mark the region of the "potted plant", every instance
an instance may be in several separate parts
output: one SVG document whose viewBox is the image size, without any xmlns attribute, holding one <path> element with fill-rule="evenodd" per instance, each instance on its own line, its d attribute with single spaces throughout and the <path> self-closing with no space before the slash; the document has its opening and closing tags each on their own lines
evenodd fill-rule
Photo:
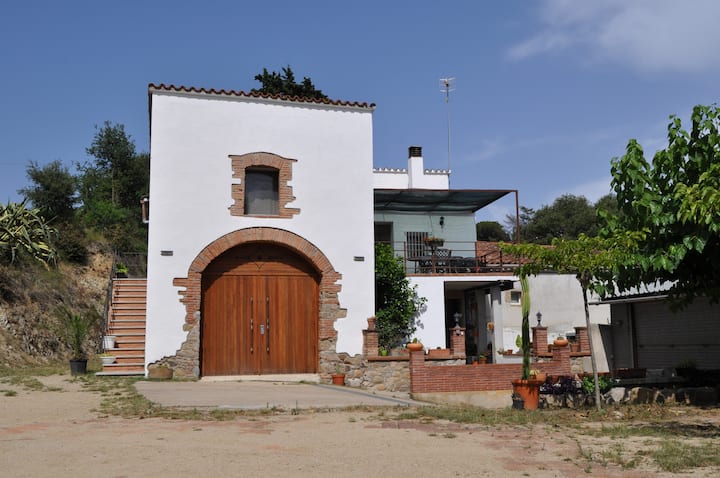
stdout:
<svg viewBox="0 0 720 478">
<path fill-rule="evenodd" d="M 115 265 L 115 277 L 118 278 L 127 278 L 129 272 L 128 268 L 125 264 L 121 262 L 117 262 Z"/>
<path fill-rule="evenodd" d="M 559 336 L 554 340 L 553 344 L 556 346 L 562 347 L 567 346 L 569 342 L 567 338 L 563 336 Z"/>
<path fill-rule="evenodd" d="M 539 404 L 539 390 L 542 382 L 531 377 L 530 372 L 530 356 L 531 352 L 529 319 L 530 305 L 529 283 L 526 275 L 521 275 L 520 280 L 522 292 L 521 300 L 522 320 L 522 336 L 517 337 L 520 344 L 523 357 L 522 377 L 517 380 L 512 380 L 514 395 L 518 395 L 523 401 L 523 405 L 525 409 L 537 409 Z"/>
<path fill-rule="evenodd" d="M 479 364 L 487 364 L 488 359 L 485 355 L 481 354 L 479 355 L 478 356 L 478 360 Z"/>
<path fill-rule="evenodd" d="M 103 337 L 103 349 L 106 350 L 114 349 L 115 348 L 116 340 L 116 336 L 112 335 L 106 335 L 104 336 Z"/>
<path fill-rule="evenodd" d="M 57 311 L 57 316 L 59 320 L 59 325 L 58 330 L 59 334 L 66 342 L 70 346 L 72 353 L 70 360 L 71 375 L 81 375 L 87 373 L 87 355 L 85 351 L 85 344 L 92 329 L 97 320 L 98 314 L 94 311 L 89 311 L 84 314 L 77 313 L 66 306 L 62 306 Z"/>
<path fill-rule="evenodd" d="M 410 351 L 418 351 L 423 350 L 423 344 L 419 342 L 417 338 L 413 338 L 412 342 L 406 344 L 406 348 Z"/>
<path fill-rule="evenodd" d="M 388 351 L 387 348 L 383 347 L 380 347 L 378 351 L 380 356 L 384 356 L 383 357 L 388 355 Z"/>
<path fill-rule="evenodd" d="M 444 245 L 444 239 L 439 237 L 433 236 L 429 236 L 425 238 L 424 237 L 424 242 L 429 246 L 432 248 L 441 247 Z"/>
<path fill-rule="evenodd" d="M 342 372 L 339 364 L 337 364 L 336 367 L 336 373 L 335 373 L 331 375 L 332 379 L 332 383 L 335 385 L 339 385 L 341 386 L 345 384 L 345 373 Z"/>
<path fill-rule="evenodd" d="M 101 360 L 103 365 L 109 365 L 115 362 L 117 357 L 113 355 L 108 353 L 103 353 L 98 356 L 102 359 Z"/>
</svg>

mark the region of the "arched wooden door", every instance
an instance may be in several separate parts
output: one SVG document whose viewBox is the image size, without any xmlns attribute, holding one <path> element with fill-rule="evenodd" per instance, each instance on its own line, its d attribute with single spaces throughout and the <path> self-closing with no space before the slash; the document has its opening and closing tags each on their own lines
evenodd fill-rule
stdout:
<svg viewBox="0 0 720 478">
<path fill-rule="evenodd" d="M 207 267 L 202 277 L 201 375 L 216 375 L 269 374 L 278 373 L 312 373 L 317 371 L 318 357 L 318 310 L 319 293 L 317 273 L 304 259 L 288 249 L 270 244 L 252 244 L 235 247 L 221 255 Z"/>
</svg>

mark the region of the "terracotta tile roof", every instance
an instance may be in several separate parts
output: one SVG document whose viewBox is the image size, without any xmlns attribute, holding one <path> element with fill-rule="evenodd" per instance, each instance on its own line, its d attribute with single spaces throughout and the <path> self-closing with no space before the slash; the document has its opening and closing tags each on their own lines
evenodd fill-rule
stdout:
<svg viewBox="0 0 720 478">
<path fill-rule="evenodd" d="M 373 103 L 339 100 L 306 98 L 294 96 L 278 95 L 273 95 L 255 92 L 248 92 L 237 90 L 211 89 L 160 84 L 149 83 L 148 88 L 149 92 L 158 91 L 165 91 L 187 93 L 196 93 L 216 95 L 269 99 L 302 103 L 323 104 L 337 106 L 364 108 L 374 109 L 376 105 Z"/>
</svg>

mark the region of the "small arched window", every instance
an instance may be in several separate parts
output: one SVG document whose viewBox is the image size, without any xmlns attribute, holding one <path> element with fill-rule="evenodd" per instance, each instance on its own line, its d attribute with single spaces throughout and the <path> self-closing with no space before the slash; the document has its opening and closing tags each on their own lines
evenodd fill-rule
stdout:
<svg viewBox="0 0 720 478">
<path fill-rule="evenodd" d="M 246 215 L 278 215 L 279 209 L 279 170 L 268 167 L 250 167 L 245 170 L 245 195 L 244 202 Z"/>
</svg>

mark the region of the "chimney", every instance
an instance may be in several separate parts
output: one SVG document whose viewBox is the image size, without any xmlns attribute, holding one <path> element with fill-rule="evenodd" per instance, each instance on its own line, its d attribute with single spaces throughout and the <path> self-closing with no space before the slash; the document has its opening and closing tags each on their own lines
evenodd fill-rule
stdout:
<svg viewBox="0 0 720 478">
<path fill-rule="evenodd" d="M 410 189 L 418 187 L 422 184 L 424 172 L 424 167 L 422 153 L 422 147 L 418 146 L 410 146 L 408 149 L 408 186 Z"/>
</svg>

